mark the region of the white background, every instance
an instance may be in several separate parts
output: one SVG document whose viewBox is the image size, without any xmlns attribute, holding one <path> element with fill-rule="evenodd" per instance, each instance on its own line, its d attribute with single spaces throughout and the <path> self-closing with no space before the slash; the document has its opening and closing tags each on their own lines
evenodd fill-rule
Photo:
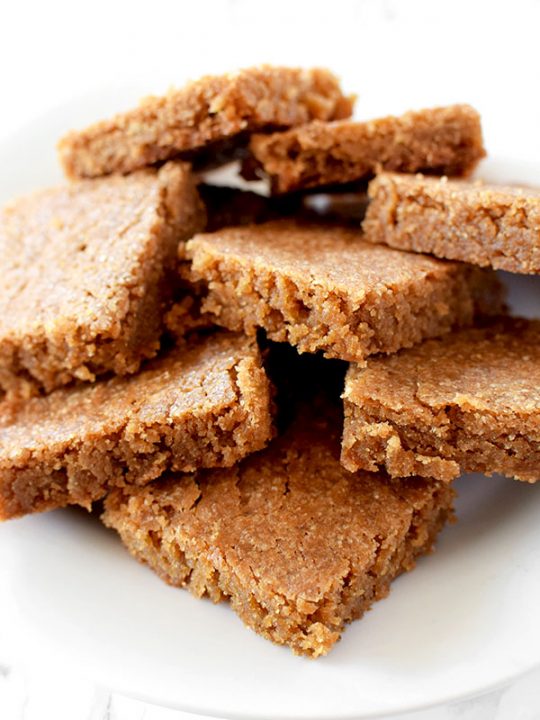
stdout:
<svg viewBox="0 0 540 720">
<path fill-rule="evenodd" d="M 89 2 L 42 0 L 38 2 L 0 0 L 0 69 L 2 81 L 0 132 L 5 133 L 67 99 L 109 86 L 135 86 L 154 93 L 204 73 L 215 73 L 260 62 L 302 65 L 328 65 L 342 77 L 346 87 L 359 94 L 357 115 L 366 116 L 428 105 L 465 101 L 473 103 L 483 114 L 488 146 L 495 154 L 524 158 L 540 155 L 539 51 L 540 5 L 536 0 L 457 0 L 438 2 L 434 0 L 269 0 L 93 0 Z"/>
<path fill-rule="evenodd" d="M 510 2 L 390 0 L 326 0 L 322 2 L 267 1 L 153 0 L 70 2 L 11 2 L 0 0 L 0 141 L 41 114 L 76 97 L 111 89 L 136 100 L 141 91 L 158 93 L 189 78 L 262 62 L 298 65 L 326 65 L 338 72 L 348 90 L 359 93 L 356 115 L 361 118 L 439 104 L 470 102 L 482 112 L 488 151 L 498 156 L 509 156 L 527 161 L 540 159 L 540 3 L 534 0 L 514 0 Z M 179 719 L 180 714 L 152 708 L 103 692 L 76 678 L 49 678 L 45 672 L 33 677 L 14 667 L 4 674 L 0 665 L 0 718 L 50 719 L 109 718 Z M 523 680 L 520 685 L 471 703 L 415 716 L 420 719 L 529 720 L 540 717 L 540 675 Z M 5 166 L 0 172 L 13 172 Z"/>
</svg>

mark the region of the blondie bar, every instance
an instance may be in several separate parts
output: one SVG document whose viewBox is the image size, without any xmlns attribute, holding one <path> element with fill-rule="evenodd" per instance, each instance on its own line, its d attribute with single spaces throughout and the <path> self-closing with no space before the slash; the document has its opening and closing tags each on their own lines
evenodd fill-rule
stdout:
<svg viewBox="0 0 540 720">
<path fill-rule="evenodd" d="M 434 254 L 438 257 L 469 262 L 477 265 L 526 274 L 540 274 L 540 191 L 528 188 L 498 186 L 444 178 L 438 179 L 430 177 L 383 173 L 370 182 L 369 193 L 371 199 L 363 225 L 368 240 L 401 249 Z"/>
<path fill-rule="evenodd" d="M 229 334 L 218 334 L 173 351 L 164 357 L 153 360 L 135 375 L 60 389 L 49 395 L 14 404 L 0 404 L 0 518 L 4 519 L 72 504 L 88 506 L 112 488 L 149 482 L 168 470 L 190 471 L 200 467 L 230 466 L 249 453 L 262 448 L 271 437 L 270 390 L 257 345 L 244 338 Z"/>
<path fill-rule="evenodd" d="M 365 369 L 352 364 L 347 375 L 344 395 L 345 417 L 341 462 L 351 471 L 361 469 L 375 471 L 383 468 L 394 477 L 419 475 L 448 481 L 463 472 L 497 473 L 528 482 L 540 480 L 540 322 L 506 317 L 484 327 L 463 330 L 388 357 L 370 358 Z"/>
<path fill-rule="evenodd" d="M 270 179 L 273 192 L 281 193 L 313 187 L 340 184 L 366 179 L 381 169 L 405 172 L 429 171 L 436 174 L 463 175 L 470 173 L 485 154 L 479 114 L 467 104 L 409 112 L 399 117 L 388 117 L 362 122 L 345 121 L 328 123 L 317 121 L 280 133 L 253 136 L 249 145 L 252 157 Z"/>
<path fill-rule="evenodd" d="M 326 357 L 359 362 L 372 353 L 390 353 L 430 337 L 442 334 L 457 326 L 471 324 L 477 311 L 492 313 L 501 308 L 501 287 L 493 272 L 458 263 L 448 263 L 426 256 L 402 252 L 365 242 L 360 230 L 320 224 L 307 224 L 290 221 L 273 221 L 264 224 L 226 229 L 213 233 L 197 235 L 182 248 L 182 255 L 193 261 L 188 273 L 191 281 L 208 285 L 207 294 L 202 303 L 202 311 L 211 315 L 217 324 L 253 336 L 262 327 L 270 339 L 295 345 L 300 352 L 323 351 Z"/>
<path fill-rule="evenodd" d="M 38 192 L 14 201 L 0 212 L 0 266 L 2 273 L 0 300 L 0 388 L 19 395 L 39 387 L 48 392 L 75 379 L 88 380 L 109 371 L 122 375 L 136 371 L 141 361 L 156 354 L 163 325 L 163 305 L 169 294 L 178 244 L 205 226 L 205 214 L 187 164 L 168 163 L 159 170 L 143 170 L 128 176 L 84 181 Z"/>
<path fill-rule="evenodd" d="M 105 500 L 104 523 L 118 531 L 129 551 L 173 585 L 187 588 L 198 597 L 207 596 L 215 602 L 227 599 L 245 624 L 269 640 L 291 647 L 294 653 L 315 657 L 326 654 L 339 638 L 346 623 L 358 618 L 376 601 L 387 595 L 392 580 L 399 574 L 414 567 L 416 557 L 431 550 L 437 534 L 451 514 L 453 491 L 449 485 L 415 478 L 393 481 L 380 474 L 347 472 L 339 463 L 339 432 L 341 418 L 330 421 L 317 409 L 291 427 L 287 433 L 267 448 L 230 469 L 167 476 L 145 487 L 113 491 Z"/>
<path fill-rule="evenodd" d="M 263 65 L 220 76 L 206 76 L 179 89 L 170 90 L 165 96 L 145 98 L 137 108 L 97 123 L 84 130 L 70 132 L 59 142 L 59 154 L 66 175 L 73 178 L 93 177 L 116 172 L 124 173 L 186 154 L 191 158 L 193 154 L 225 141 L 239 141 L 241 135 L 266 128 L 290 127 L 316 119 L 329 120 L 349 117 L 352 110 L 352 99 L 344 96 L 334 75 L 325 69 L 305 69 L 267 66 Z"/>
</svg>

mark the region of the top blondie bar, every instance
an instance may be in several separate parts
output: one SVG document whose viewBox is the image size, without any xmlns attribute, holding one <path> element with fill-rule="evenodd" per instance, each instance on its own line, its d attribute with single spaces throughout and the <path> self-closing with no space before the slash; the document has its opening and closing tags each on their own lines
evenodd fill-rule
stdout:
<svg viewBox="0 0 540 720">
<path fill-rule="evenodd" d="M 245 169 L 254 161 L 270 179 L 272 190 L 275 194 L 360 181 L 364 181 L 381 169 L 410 173 L 422 171 L 453 176 L 469 175 L 485 155 L 480 117 L 476 110 L 467 105 L 454 105 L 408 112 L 401 116 L 390 116 L 362 122 L 349 121 L 323 122 L 317 121 L 283 132 L 255 135 L 250 140 L 249 148 L 252 156 L 244 164 Z"/>
<path fill-rule="evenodd" d="M 137 108 L 95 124 L 81 131 L 71 131 L 59 142 L 59 154 L 66 176 L 73 178 L 87 178 L 116 173 L 127 173 L 139 168 L 181 156 L 192 156 L 206 148 L 232 139 L 241 142 L 241 134 L 268 129 L 288 128 L 315 120 L 334 120 L 350 117 L 352 110 L 352 99 L 343 95 L 336 77 L 327 70 L 277 67 L 263 65 L 220 76 L 206 76 L 181 88 L 170 90 L 165 96 L 145 98 Z"/>
</svg>

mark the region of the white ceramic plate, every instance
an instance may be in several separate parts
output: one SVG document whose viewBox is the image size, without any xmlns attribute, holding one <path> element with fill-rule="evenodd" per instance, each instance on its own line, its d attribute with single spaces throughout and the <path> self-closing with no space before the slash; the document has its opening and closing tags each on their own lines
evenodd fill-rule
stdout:
<svg viewBox="0 0 540 720">
<path fill-rule="evenodd" d="M 96 518 L 74 509 L 9 522 L 0 526 L 0 661 L 8 650 L 27 663 L 65 666 L 85 673 L 102 685 L 161 704 L 203 714 L 234 718 L 363 718 L 435 705 L 492 688 L 540 664 L 540 488 L 498 478 L 471 476 L 459 480 L 458 524 L 443 532 L 435 554 L 420 561 L 415 571 L 398 579 L 389 598 L 377 604 L 364 619 L 351 625 L 330 655 L 315 662 L 294 657 L 288 649 L 276 647 L 246 629 L 228 607 L 193 599 L 187 592 L 167 587 L 123 550 L 116 535 L 102 527 Z M 0 201 L 59 179 L 53 146 L 66 127 L 76 126 L 121 106 L 121 92 L 73 103 L 47 116 L 0 147 Z M 540 278 L 509 277 L 513 309 L 530 316 L 540 316 Z M 540 184 L 540 166 L 500 160 L 484 164 L 480 173 L 486 178 Z"/>
</svg>

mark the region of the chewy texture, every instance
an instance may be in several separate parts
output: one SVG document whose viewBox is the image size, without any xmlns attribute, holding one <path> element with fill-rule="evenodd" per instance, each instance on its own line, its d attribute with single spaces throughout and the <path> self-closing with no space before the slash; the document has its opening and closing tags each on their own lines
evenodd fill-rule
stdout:
<svg viewBox="0 0 540 720">
<path fill-rule="evenodd" d="M 145 98 L 137 108 L 96 124 L 84 130 L 70 132 L 59 142 L 59 154 L 66 175 L 73 178 L 93 177 L 116 172 L 125 173 L 185 154 L 192 154 L 256 130 L 286 128 L 314 120 L 331 120 L 349 117 L 352 110 L 352 99 L 343 95 L 336 77 L 327 70 L 275 67 L 263 65 L 220 76 L 206 76 L 179 89 L 173 89 L 164 96 Z"/>
<path fill-rule="evenodd" d="M 485 154 L 479 114 L 467 104 L 450 106 L 409 112 L 399 117 L 387 117 L 364 122 L 349 121 L 326 123 L 317 121 L 285 132 L 254 136 L 250 142 L 250 151 L 256 162 L 270 178 L 273 192 L 281 193 L 313 187 L 345 183 L 367 179 L 380 169 L 404 172 L 429 171 L 436 174 L 463 175 L 470 173 Z"/>
<path fill-rule="evenodd" d="M 383 173 L 375 178 L 369 185 L 370 202 L 363 225 L 367 240 L 406 250 L 431 253 L 438 257 L 469 262 L 481 266 L 527 274 L 540 274 L 540 191 L 528 188 L 499 186 L 448 179 Z"/>
<path fill-rule="evenodd" d="M 540 479 L 540 322 L 508 318 L 483 328 L 469 329 L 431 341 L 392 356 L 369 359 L 366 368 L 351 366 L 347 375 L 344 395 L 345 417 L 341 462 L 351 471 L 361 469 L 375 471 L 383 468 L 394 477 L 414 475 L 450 480 L 463 472 L 499 473 L 523 481 L 534 482 Z"/>
<path fill-rule="evenodd" d="M 368 473 L 350 474 L 339 465 L 339 444 L 335 431 L 340 421 L 329 424 L 317 413 L 318 421 L 304 419 L 264 451 L 227 470 L 200 472 L 193 475 L 169 476 L 143 488 L 114 492 L 106 498 L 104 522 L 118 531 L 129 551 L 172 585 L 186 587 L 197 596 L 208 596 L 215 602 L 227 599 L 245 624 L 269 640 L 292 647 L 293 653 L 315 657 L 326 654 L 339 638 L 347 622 L 358 618 L 377 600 L 387 595 L 392 580 L 401 572 L 412 569 L 416 557 L 431 550 L 437 534 L 451 514 L 453 491 L 448 485 L 415 479 L 390 482 L 386 476 Z"/>
<path fill-rule="evenodd" d="M 205 226 L 205 215 L 188 164 L 169 163 L 160 170 L 144 170 L 129 176 L 86 181 L 46 190 L 18 199 L 0 211 L 0 268 L 0 386 L 12 394 L 22 394 L 37 387 L 48 392 L 74 379 L 91 380 L 98 374 L 110 371 L 119 374 L 135 373 L 142 359 L 156 355 L 163 324 L 163 304 L 168 297 L 178 244 Z"/>
<path fill-rule="evenodd" d="M 192 282 L 203 282 L 209 287 L 201 311 L 211 314 L 216 324 L 251 335 L 263 327 L 271 340 L 293 344 L 301 352 L 323 351 L 326 357 L 358 362 L 377 352 L 391 353 L 420 341 L 450 331 L 453 327 L 471 324 L 477 311 L 491 313 L 501 309 L 501 287 L 493 272 L 458 263 L 448 263 L 426 256 L 401 252 L 364 242 L 360 230 L 287 221 L 276 221 L 258 225 L 224 229 L 216 233 L 197 235 L 184 246 L 187 258 L 192 260 L 189 276 Z"/>
<path fill-rule="evenodd" d="M 0 518 L 4 519 L 72 504 L 88 506 L 112 488 L 149 482 L 168 470 L 192 471 L 200 467 L 230 466 L 249 453 L 262 448 L 271 436 L 270 391 L 258 348 L 244 338 L 227 334 L 214 336 L 154 360 L 136 375 L 58 390 L 47 397 L 33 398 L 14 407 L 4 403 L 0 417 Z"/>
</svg>

